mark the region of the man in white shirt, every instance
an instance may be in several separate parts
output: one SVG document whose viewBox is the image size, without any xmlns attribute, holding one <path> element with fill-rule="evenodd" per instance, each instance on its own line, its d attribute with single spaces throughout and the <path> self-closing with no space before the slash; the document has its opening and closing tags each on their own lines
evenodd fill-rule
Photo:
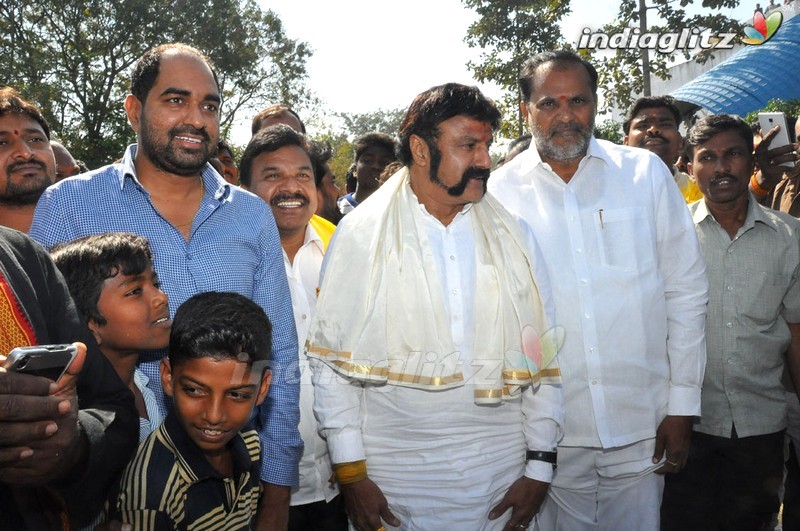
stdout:
<svg viewBox="0 0 800 531">
<path fill-rule="evenodd" d="M 563 374 L 566 409 L 565 435 L 559 446 L 559 466 L 539 517 L 541 529 L 658 529 L 664 472 L 676 473 L 685 465 L 694 416 L 700 415 L 700 391 L 705 364 L 704 324 L 707 289 L 704 263 L 688 210 L 666 166 L 652 153 L 596 140 L 592 135 L 596 105 L 597 74 L 592 65 L 569 51 L 541 53 L 525 62 L 520 77 L 523 105 L 535 144 L 492 175 L 490 190 L 509 208 L 529 222 L 543 250 L 558 314 L 557 324 L 566 328 L 566 339 L 558 357 Z"/>
<path fill-rule="evenodd" d="M 501 115 L 494 104 L 473 87 L 451 84 L 431 88 L 414 99 L 400 127 L 400 159 L 405 166 L 340 223 L 326 258 L 316 316 L 310 332 L 308 350 L 315 381 L 315 411 L 329 446 L 334 469 L 352 524 L 358 529 L 383 529 L 383 523 L 403 529 L 526 529 L 536 514 L 551 479 L 563 414 L 560 374 L 554 360 L 556 350 L 547 333 L 552 317 L 548 285 L 531 231 L 485 192 L 491 161 L 488 150 Z"/>
<path fill-rule="evenodd" d="M 335 484 L 330 483 L 332 472 L 326 443 L 317 432 L 318 426 L 313 414 L 313 387 L 304 346 L 316 304 L 319 275 L 325 249 L 335 227 L 324 219 L 314 216 L 318 199 L 312 150 L 304 136 L 287 125 L 280 124 L 261 129 L 252 137 L 243 155 L 240 167 L 242 187 L 258 195 L 271 207 L 280 236 L 298 338 L 301 381 L 299 430 L 304 443 L 304 451 L 299 464 L 299 485 L 293 487 L 291 492 L 288 530 L 295 531 L 312 528 L 322 531 L 344 531 L 347 527 L 346 516 Z"/>
</svg>

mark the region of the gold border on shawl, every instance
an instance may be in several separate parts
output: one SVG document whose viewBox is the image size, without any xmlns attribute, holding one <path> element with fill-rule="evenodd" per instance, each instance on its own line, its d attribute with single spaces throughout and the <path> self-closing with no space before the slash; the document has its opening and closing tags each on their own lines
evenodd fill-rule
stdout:
<svg viewBox="0 0 800 531">
<path fill-rule="evenodd" d="M 330 359 L 341 358 L 348 359 L 352 359 L 352 353 L 347 351 L 338 351 L 326 348 L 313 345 L 307 342 L 306 347 L 307 352 L 312 353 L 312 352 L 318 355 L 322 358 Z"/>
<path fill-rule="evenodd" d="M 406 373 L 388 373 L 388 380 L 390 383 L 423 385 L 429 387 L 453 386 L 462 383 L 464 378 L 462 373 L 456 373 L 450 376 L 436 377 L 424 377 L 419 375 Z"/>
<path fill-rule="evenodd" d="M 478 399 L 501 399 L 506 389 L 474 389 L 474 397 Z"/>
</svg>

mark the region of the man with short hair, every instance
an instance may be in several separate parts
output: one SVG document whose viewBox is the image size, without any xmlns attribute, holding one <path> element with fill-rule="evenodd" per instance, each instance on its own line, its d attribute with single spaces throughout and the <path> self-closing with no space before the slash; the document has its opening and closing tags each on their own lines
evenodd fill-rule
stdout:
<svg viewBox="0 0 800 531">
<path fill-rule="evenodd" d="M 355 190 L 339 198 L 337 204 L 342 215 L 346 215 L 378 189 L 380 185 L 379 178 L 384 168 L 390 163 L 397 159 L 396 152 L 397 142 L 388 134 L 373 132 L 360 137 L 353 143 L 354 155 L 354 174 L 356 181 Z"/>
<path fill-rule="evenodd" d="M 567 333 L 558 359 L 564 375 L 567 426 L 558 450 L 558 468 L 538 521 L 542 529 L 657 529 L 664 472 L 678 472 L 685 464 L 694 417 L 700 414 L 700 389 L 705 362 L 704 323 L 707 288 L 704 264 L 689 213 L 667 167 L 652 153 L 595 139 L 592 135 L 597 103 L 597 73 L 592 65 L 573 52 L 559 51 L 539 54 L 525 61 L 520 75 L 521 105 L 535 142 L 529 148 L 493 174 L 489 187 L 508 208 L 528 221 L 541 245 L 552 282 L 558 321 Z"/>
<path fill-rule="evenodd" d="M 325 219 L 335 225 L 341 220 L 342 215 L 337 206 L 337 201 L 341 194 L 341 190 L 335 181 L 335 178 L 331 170 L 329 162 L 332 157 L 332 153 L 330 145 L 323 145 L 319 143 L 312 143 L 311 147 L 312 149 L 311 156 L 314 167 L 316 185 L 318 197 L 318 202 L 316 211 L 316 215 Z"/>
<path fill-rule="evenodd" d="M 274 104 L 259 112 L 252 120 L 251 131 L 253 136 L 260 130 L 273 125 L 280 124 L 284 124 L 289 126 L 296 131 L 305 134 L 307 129 L 297 113 L 285 104 Z"/>
<path fill-rule="evenodd" d="M 32 237 L 49 246 L 82 236 L 109 231 L 133 232 L 149 239 L 162 285 L 171 302 L 172 311 L 195 293 L 206 291 L 231 291 L 250 297 L 264 309 L 273 325 L 273 382 L 257 419 L 263 454 L 261 479 L 267 483 L 258 517 L 264 525 L 277 529 L 285 526 L 290 486 L 297 482 L 297 468 L 302 442 L 297 431 L 299 386 L 296 366 L 297 342 L 278 232 L 270 209 L 259 198 L 225 182 L 208 163 L 218 144 L 220 92 L 212 64 L 201 52 L 187 45 L 175 43 L 159 46 L 148 51 L 134 64 L 130 92 L 125 101 L 125 111 L 137 137 L 137 144 L 129 146 L 121 162 L 89 173 L 84 179 L 66 179 L 48 189 L 37 206 L 31 231 Z M 140 367 L 149 379 L 162 410 L 166 414 L 165 399 L 159 383 L 158 364 L 163 352 L 140 356 Z"/>
<path fill-rule="evenodd" d="M 326 441 L 320 437 L 313 411 L 313 389 L 305 343 L 315 310 L 320 270 L 325 250 L 335 226 L 314 215 L 318 198 L 311 147 L 302 134 L 281 123 L 261 130 L 252 137 L 242 157 L 242 186 L 262 198 L 272 209 L 280 235 L 286 273 L 290 288 L 299 348 L 298 354 L 301 371 L 300 407 L 301 411 L 300 432 L 304 442 L 304 452 L 300 462 L 300 483 L 292 488 L 289 527 L 290 531 L 300 531 L 313 528 L 322 531 L 346 530 L 347 519 L 336 485 L 330 483 L 331 467 Z"/>
<path fill-rule="evenodd" d="M 239 184 L 239 171 L 235 161 L 231 147 L 224 141 L 221 140 L 218 143 L 216 158 L 220 163 L 222 170 L 220 173 L 225 180 L 230 184 L 236 186 Z"/>
<path fill-rule="evenodd" d="M 71 176 L 77 175 L 82 172 L 78 163 L 64 145 L 59 142 L 51 140 L 50 144 L 55 157 L 56 171 L 56 176 L 55 181 L 57 182 Z"/>
<path fill-rule="evenodd" d="M 662 529 L 768 529 L 780 507 L 779 490 L 783 476 L 783 451 L 786 422 L 786 402 L 781 377 L 785 362 L 794 381 L 800 380 L 800 220 L 757 204 L 747 189 L 754 168 L 753 139 L 749 126 L 739 118 L 723 114 L 703 118 L 688 132 L 687 141 L 691 161 L 688 169 L 702 191 L 705 200 L 689 205 L 708 267 L 709 299 L 706 329 L 708 361 L 702 388 L 702 415 L 694 427 L 687 466 L 680 473 L 667 478 L 662 507 Z"/>
<path fill-rule="evenodd" d="M 491 165 L 489 149 L 501 116 L 498 109 L 476 88 L 453 83 L 432 88 L 415 97 L 400 127 L 400 158 L 404 166 L 367 201 L 342 220 L 326 257 L 324 277 L 308 344 L 315 385 L 315 410 L 327 443 L 352 525 L 358 529 L 383 529 L 383 523 L 408 529 L 527 529 L 544 497 L 556 459 L 555 450 L 563 420 L 560 375 L 554 359 L 556 346 L 546 333 L 552 320 L 548 283 L 532 232 L 485 191 Z"/>
<path fill-rule="evenodd" d="M 56 165 L 50 142 L 50 129 L 40 111 L 34 104 L 23 99 L 17 91 L 10 87 L 0 88 L 0 225 L 8 227 L 24 232 L 29 230 L 37 201 L 47 187 L 55 181 Z"/>
<path fill-rule="evenodd" d="M 676 165 L 683 142 L 679 129 L 681 115 L 672 98 L 667 96 L 640 97 L 633 105 L 623 123 L 624 138 L 623 145 L 647 149 L 660 157 L 670 170 L 686 202 L 690 203 L 702 198 L 702 194 L 695 183 L 687 174 L 680 171 Z"/>
</svg>

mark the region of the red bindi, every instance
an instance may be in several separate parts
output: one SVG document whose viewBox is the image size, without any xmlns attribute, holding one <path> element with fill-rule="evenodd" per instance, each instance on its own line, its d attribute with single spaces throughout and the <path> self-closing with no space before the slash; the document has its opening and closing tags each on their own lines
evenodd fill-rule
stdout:
<svg viewBox="0 0 800 531">
<path fill-rule="evenodd" d="M 567 97 L 563 95 L 558 98 L 562 101 L 564 101 L 568 98 Z"/>
<path fill-rule="evenodd" d="M 17 135 L 17 137 L 19 133 L 18 130 L 15 129 L 14 131 L 14 135 Z"/>
</svg>

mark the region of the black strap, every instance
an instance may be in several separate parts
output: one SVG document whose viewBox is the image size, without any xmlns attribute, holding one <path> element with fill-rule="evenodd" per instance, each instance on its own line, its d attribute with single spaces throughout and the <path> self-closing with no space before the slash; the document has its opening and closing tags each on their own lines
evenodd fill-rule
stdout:
<svg viewBox="0 0 800 531">
<path fill-rule="evenodd" d="M 555 466 L 557 463 L 557 452 L 555 451 L 549 452 L 528 450 L 526 453 L 526 461 L 534 460 L 546 462 L 551 464 Z"/>
</svg>

